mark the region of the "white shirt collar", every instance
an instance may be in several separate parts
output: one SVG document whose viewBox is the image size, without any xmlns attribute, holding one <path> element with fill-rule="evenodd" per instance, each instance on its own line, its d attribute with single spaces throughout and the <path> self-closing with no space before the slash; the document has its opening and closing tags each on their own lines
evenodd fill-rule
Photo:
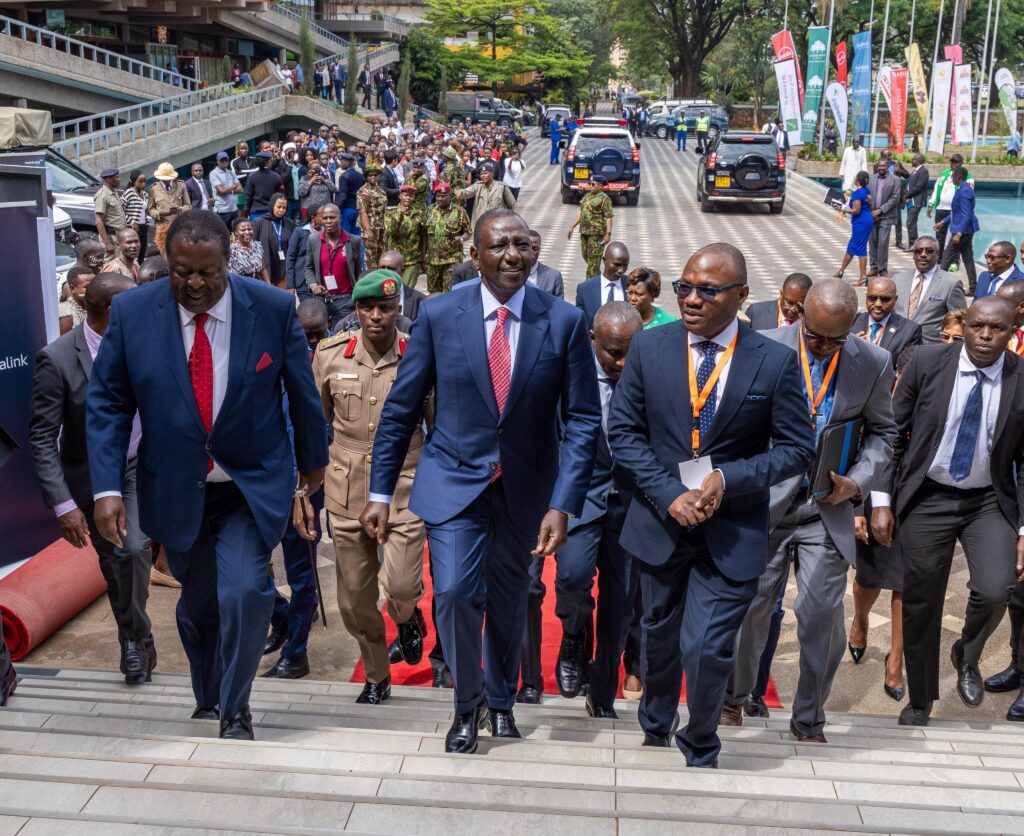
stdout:
<svg viewBox="0 0 1024 836">
<path fill-rule="evenodd" d="M 738 332 L 738 319 L 735 318 L 717 335 L 709 339 L 724 348 L 728 348 L 732 341 Z M 705 340 L 706 338 L 689 331 L 689 345 L 692 347 Z"/>
<path fill-rule="evenodd" d="M 526 292 L 525 286 L 520 288 L 508 301 L 503 304 L 496 299 L 481 279 L 480 287 L 485 321 L 495 315 L 498 308 L 503 306 L 507 308 L 516 320 L 522 320 L 522 310 Z"/>
<path fill-rule="evenodd" d="M 958 372 L 972 374 L 980 370 L 990 381 L 996 381 L 1001 374 L 1004 358 L 1001 354 L 995 362 L 986 367 L 982 368 L 977 367 L 971 360 L 966 350 L 966 346 L 962 346 L 958 366 Z"/>
<path fill-rule="evenodd" d="M 999 274 L 998 278 L 1003 280 L 1007 280 L 1013 272 L 1015 268 L 1015 264 L 1011 264 L 1005 271 Z"/>
<path fill-rule="evenodd" d="M 229 282 L 224 294 L 207 312 L 210 318 L 222 323 L 226 322 L 231 303 L 231 288 Z M 193 320 L 196 315 L 186 309 L 182 305 L 178 304 L 179 316 L 181 327 L 189 325 Z"/>
<path fill-rule="evenodd" d="M 925 273 L 921 273 L 917 271 L 919 275 L 922 275 L 925 281 L 932 279 L 938 269 L 937 263 L 935 266 Z"/>
<path fill-rule="evenodd" d="M 876 323 L 880 325 L 884 328 L 888 323 L 892 315 L 892 311 L 881 320 L 874 320 L 869 313 L 869 326 Z"/>
<path fill-rule="evenodd" d="M 622 281 L 621 278 L 613 278 L 609 279 L 602 274 L 601 276 L 603 285 L 606 289 L 609 286 L 617 287 L 621 289 L 621 285 Z"/>
</svg>

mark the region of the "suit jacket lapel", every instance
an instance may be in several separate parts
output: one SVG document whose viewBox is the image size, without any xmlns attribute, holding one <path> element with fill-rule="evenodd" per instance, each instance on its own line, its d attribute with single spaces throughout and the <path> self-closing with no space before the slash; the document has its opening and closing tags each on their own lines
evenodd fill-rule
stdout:
<svg viewBox="0 0 1024 836">
<path fill-rule="evenodd" d="M 943 433 L 949 405 L 952 398 L 953 391 L 958 374 L 958 365 L 960 357 L 960 353 L 963 349 L 962 345 L 956 350 L 946 352 L 940 371 L 937 377 L 937 392 L 934 407 L 937 411 L 937 419 L 933 425 L 938 437 Z"/>
<path fill-rule="evenodd" d="M 91 377 L 91 373 L 93 364 L 92 357 L 89 347 L 84 335 L 84 329 L 81 328 L 76 332 L 75 343 L 77 358 L 87 380 Z"/>
<path fill-rule="evenodd" d="M 159 314 L 156 320 L 169 368 L 181 391 L 183 402 L 201 430 L 206 433 L 197 407 L 184 351 L 178 306 L 168 288 L 167 296 L 159 308 Z"/>
<path fill-rule="evenodd" d="M 457 329 L 470 370 L 484 402 L 495 420 L 499 418 L 488 363 L 488 348 L 486 343 L 481 292 L 479 286 L 466 294 L 465 306 L 456 317 Z"/>
<path fill-rule="evenodd" d="M 729 425 L 748 393 L 763 360 L 763 353 L 758 349 L 751 346 L 749 341 L 755 332 L 740 327 L 735 351 L 732 358 L 725 386 L 725 391 L 721 394 L 714 418 L 706 438 L 701 438 L 701 449 L 708 449 L 723 429 Z M 692 422 L 692 416 L 688 413 L 687 418 Z"/>
<path fill-rule="evenodd" d="M 536 293 L 531 293 L 531 288 L 526 288 L 522 319 L 519 326 L 518 344 L 514 367 L 504 414 L 508 413 L 515 403 L 531 374 L 550 327 L 547 312 Z"/>
<path fill-rule="evenodd" d="M 231 304 L 231 327 L 227 386 L 223 403 L 217 417 L 219 421 L 228 409 L 229 405 L 236 401 L 241 384 L 246 372 L 246 365 L 255 324 L 255 314 L 252 308 L 251 299 L 242 285 L 243 280 L 235 280 L 229 277 L 232 295 Z"/>
<path fill-rule="evenodd" d="M 1001 384 L 1000 399 L 995 430 L 994 439 L 1001 438 L 1012 405 L 1015 399 L 1015 392 L 1019 376 L 1016 368 L 1019 362 L 1013 355 L 1006 353 L 1004 357 L 1003 368 L 1001 374 Z"/>
<path fill-rule="evenodd" d="M 840 422 L 844 411 L 847 407 L 848 398 L 846 394 L 848 387 L 856 385 L 859 377 L 859 364 L 860 346 L 852 340 L 843 345 L 835 376 L 833 403 L 829 419 L 829 424 L 834 424 Z"/>
</svg>

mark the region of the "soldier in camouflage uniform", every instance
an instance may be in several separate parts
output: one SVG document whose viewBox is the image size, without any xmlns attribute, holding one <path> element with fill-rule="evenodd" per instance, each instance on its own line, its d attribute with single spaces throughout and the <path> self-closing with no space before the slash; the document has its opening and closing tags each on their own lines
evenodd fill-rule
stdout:
<svg viewBox="0 0 1024 836">
<path fill-rule="evenodd" d="M 610 197 L 604 191 L 606 180 L 603 176 L 593 175 L 590 181 L 590 191 L 581 201 L 579 215 L 569 228 L 568 235 L 570 241 L 574 229 L 579 225 L 581 251 L 586 264 L 586 279 L 600 274 L 603 248 L 610 240 L 613 226 L 613 209 Z"/>
<path fill-rule="evenodd" d="M 459 160 L 457 151 L 452 146 L 446 146 L 443 151 L 444 161 L 444 165 L 438 177 L 439 182 L 447 183 L 455 191 L 465 188 L 466 184 L 466 174 L 464 169 Z"/>
<path fill-rule="evenodd" d="M 435 191 L 435 202 L 427 211 L 424 223 L 427 239 L 427 293 L 447 292 L 451 289 L 453 268 L 463 261 L 463 242 L 471 234 L 469 216 L 463 208 L 452 203 L 452 188 L 448 183 L 438 182 Z"/>
<path fill-rule="evenodd" d="M 405 262 L 405 269 L 402 275 L 402 282 L 409 287 L 415 287 L 418 277 L 423 270 L 424 229 L 422 215 L 413 208 L 413 201 L 416 194 L 416 187 L 407 182 L 400 189 L 399 205 L 388 209 L 385 216 L 384 227 L 384 250 L 397 249 L 402 255 Z"/>
<path fill-rule="evenodd" d="M 422 216 L 427 211 L 430 182 L 425 173 L 425 160 L 418 158 L 412 162 L 412 173 L 407 183 L 415 187 L 415 194 L 413 202 L 413 207 Z"/>
<path fill-rule="evenodd" d="M 384 223 L 387 206 L 387 196 L 384 190 L 378 186 L 380 170 L 380 166 L 368 163 L 363 171 L 367 182 L 357 191 L 356 200 L 359 216 L 359 224 L 362 234 L 366 267 L 371 270 L 376 269 L 380 257 L 384 250 Z"/>
</svg>

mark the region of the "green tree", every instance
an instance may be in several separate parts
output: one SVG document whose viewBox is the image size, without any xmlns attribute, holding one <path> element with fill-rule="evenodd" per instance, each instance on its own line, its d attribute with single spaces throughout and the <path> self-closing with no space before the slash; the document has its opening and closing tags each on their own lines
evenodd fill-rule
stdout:
<svg viewBox="0 0 1024 836">
<path fill-rule="evenodd" d="M 447 80 L 446 76 L 448 51 L 444 46 L 442 39 L 429 27 L 413 27 L 410 31 L 406 49 L 410 55 L 412 71 L 409 83 L 410 95 L 418 103 L 437 103 L 441 93 L 447 89 Z"/>
<path fill-rule="evenodd" d="M 410 99 L 410 78 L 412 74 L 412 69 L 410 51 L 407 43 L 402 50 L 402 56 L 399 71 L 399 76 L 397 94 L 397 113 L 399 122 L 404 122 Z"/>
<path fill-rule="evenodd" d="M 346 68 L 347 76 L 344 103 L 344 111 L 351 115 L 356 115 L 358 103 L 357 96 L 357 82 L 360 69 L 359 68 L 358 52 L 354 34 L 348 33 L 347 64 Z"/>
<path fill-rule="evenodd" d="M 312 83 L 316 52 L 316 44 L 312 33 L 308 16 L 303 13 L 299 25 L 299 61 L 302 65 L 304 77 L 307 83 L 304 88 Z"/>
<path fill-rule="evenodd" d="M 229 82 L 231 77 L 232 62 L 229 55 L 225 54 L 222 59 L 221 72 L 223 82 Z"/>
<path fill-rule="evenodd" d="M 446 64 L 443 61 L 440 66 L 440 85 L 437 102 L 437 110 L 442 122 L 447 123 L 448 119 L 447 101 L 446 94 L 448 86 L 448 73 Z"/>
</svg>

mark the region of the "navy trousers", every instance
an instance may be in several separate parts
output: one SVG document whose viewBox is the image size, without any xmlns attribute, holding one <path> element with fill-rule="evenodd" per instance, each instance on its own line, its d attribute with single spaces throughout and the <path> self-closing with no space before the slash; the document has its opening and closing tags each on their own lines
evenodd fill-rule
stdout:
<svg viewBox="0 0 1024 836">
<path fill-rule="evenodd" d="M 520 654 L 530 578 L 528 573 L 536 531 L 522 531 L 509 516 L 502 480 L 489 485 L 464 511 L 442 524 L 426 526 L 432 567 L 438 633 L 444 648 L 444 656 L 455 681 L 455 711 L 463 714 L 484 701 L 493 710 L 511 710 L 514 706 L 519 677 Z"/>
<path fill-rule="evenodd" d="M 672 556 L 661 566 L 639 565 L 643 604 L 641 662 L 644 691 L 639 710 L 639 722 L 647 734 L 666 736 L 678 712 L 682 676 L 685 666 L 689 720 L 686 726 L 677 732 L 675 741 L 691 766 L 713 766 L 722 745 L 717 735 L 717 722 L 723 706 L 727 682 L 733 667 L 735 639 L 758 586 L 758 578 L 737 583 L 723 576 L 714 564 L 700 530 L 683 533 Z"/>
<path fill-rule="evenodd" d="M 543 623 L 542 606 L 546 593 L 546 586 L 543 579 L 545 556 L 531 556 L 529 571 L 528 603 L 521 655 L 521 676 L 523 684 L 536 688 L 539 692 L 543 692 L 543 675 L 541 657 L 541 648 L 543 633 Z"/>
<path fill-rule="evenodd" d="M 290 600 L 276 591 L 272 620 L 272 625 L 287 624 L 288 636 L 280 655 L 285 658 L 293 659 L 306 653 L 310 628 L 318 606 L 315 577 L 315 569 L 310 560 L 308 542 L 301 537 L 290 522 L 281 543 L 286 577 L 291 593 Z M 322 536 L 318 521 L 324 504 L 324 493 L 322 488 L 309 497 L 317 527 L 316 538 L 313 542 L 314 554 Z"/>
<path fill-rule="evenodd" d="M 173 575 L 182 585 L 177 611 L 179 633 L 190 666 L 193 689 L 198 707 L 209 708 L 219 705 L 222 719 L 234 718 L 248 702 L 253 681 L 261 659 L 276 592 L 268 570 L 271 550 L 260 536 L 252 514 L 241 492 L 233 482 L 207 483 L 204 514 L 199 534 L 189 551 L 179 552 L 167 549 L 168 562 Z"/>
<path fill-rule="evenodd" d="M 606 707 L 613 706 L 618 688 L 620 662 L 632 613 L 632 602 L 637 580 L 632 558 L 618 545 L 626 511 L 615 493 L 608 496 L 608 510 L 602 518 L 576 526 L 570 531 L 567 544 L 558 554 L 555 585 L 556 593 L 555 614 L 560 618 L 567 633 L 579 636 L 585 634 L 587 626 L 592 623 L 595 603 L 592 593 L 595 576 L 600 571 L 600 579 L 597 603 L 595 656 L 590 669 L 590 693 L 595 704 Z"/>
<path fill-rule="evenodd" d="M 341 210 L 341 224 L 346 233 L 350 235 L 355 235 L 359 234 L 358 228 L 359 218 L 358 208 L 346 208 Z"/>
</svg>

